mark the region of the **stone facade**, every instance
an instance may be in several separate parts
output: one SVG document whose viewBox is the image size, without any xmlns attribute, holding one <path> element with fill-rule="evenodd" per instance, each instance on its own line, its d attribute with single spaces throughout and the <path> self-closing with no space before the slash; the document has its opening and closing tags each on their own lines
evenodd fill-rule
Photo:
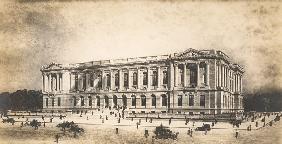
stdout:
<svg viewBox="0 0 282 144">
<path fill-rule="evenodd" d="M 43 110 L 48 111 L 86 110 L 109 107 L 124 107 L 128 113 L 177 113 L 200 114 L 214 114 L 234 112 L 239 112 L 243 111 L 242 98 L 242 78 L 244 71 L 240 65 L 232 63 L 227 55 L 220 51 L 210 50 L 201 50 L 189 49 L 181 53 L 177 53 L 169 55 L 143 57 L 122 59 L 95 61 L 65 65 L 52 63 L 46 66 L 43 66 L 41 70 L 42 74 Z"/>
</svg>

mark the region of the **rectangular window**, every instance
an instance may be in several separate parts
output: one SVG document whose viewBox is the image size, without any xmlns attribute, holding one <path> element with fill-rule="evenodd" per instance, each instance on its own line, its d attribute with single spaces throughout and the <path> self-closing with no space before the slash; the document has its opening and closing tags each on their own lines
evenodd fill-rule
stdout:
<svg viewBox="0 0 282 144">
<path fill-rule="evenodd" d="M 56 99 L 52 98 L 52 104 L 51 102 L 53 108 L 55 101 L 55 100 Z"/>
<path fill-rule="evenodd" d="M 167 71 L 163 71 L 163 84 L 168 84 L 168 80 Z"/>
<path fill-rule="evenodd" d="M 93 87 L 94 85 L 94 78 L 93 74 L 90 74 L 89 83 L 90 83 L 90 87 Z"/>
<path fill-rule="evenodd" d="M 89 104 L 87 105 L 92 106 L 92 97 L 90 97 L 92 96 L 88 97 L 88 100 Z"/>
<path fill-rule="evenodd" d="M 98 88 L 102 88 L 102 75 L 100 73 L 98 76 Z"/>
<path fill-rule="evenodd" d="M 189 95 L 189 106 L 194 106 L 194 96 L 193 95 Z"/>
<path fill-rule="evenodd" d="M 78 76 L 79 75 L 75 74 L 75 89 L 77 92 L 78 88 Z"/>
<path fill-rule="evenodd" d="M 157 75 L 157 71 L 153 71 L 152 80 L 152 86 L 157 86 L 157 82 L 158 78 Z"/>
<path fill-rule="evenodd" d="M 152 98 L 152 106 L 156 106 L 156 96 L 153 95 Z"/>
<path fill-rule="evenodd" d="M 115 86 L 119 86 L 119 74 L 117 72 L 115 75 Z"/>
<path fill-rule="evenodd" d="M 200 98 L 200 106 L 203 106 L 204 108 L 205 104 L 205 95 L 201 95 Z"/>
<path fill-rule="evenodd" d="M 100 106 L 100 97 L 96 97 L 97 101 L 97 106 Z"/>
<path fill-rule="evenodd" d="M 85 105 L 84 101 L 84 97 L 81 97 L 81 106 L 84 106 Z"/>
<path fill-rule="evenodd" d="M 61 99 L 62 98 L 58 97 L 58 106 L 61 106 Z"/>
<path fill-rule="evenodd" d="M 134 96 L 132 96 L 132 106 L 136 106 L 136 97 Z"/>
<path fill-rule="evenodd" d="M 83 86 L 82 86 L 84 91 L 85 89 L 86 91 L 86 74 L 83 74 L 82 78 L 83 82 Z"/>
<path fill-rule="evenodd" d="M 148 83 L 147 84 L 148 80 L 148 73 L 147 72 L 143 72 L 143 85 L 147 85 Z"/>
<path fill-rule="evenodd" d="M 128 73 L 124 73 L 124 87 L 128 87 Z"/>
<path fill-rule="evenodd" d="M 146 106 L 146 96 L 141 96 L 141 106 Z"/>
<path fill-rule="evenodd" d="M 133 75 L 133 85 L 137 85 L 138 81 L 137 72 L 134 72 Z"/>
<path fill-rule="evenodd" d="M 47 99 L 46 97 L 45 102 L 46 107 L 48 107 L 48 97 Z"/>
<path fill-rule="evenodd" d="M 178 106 L 182 106 L 182 95 L 178 95 Z"/>
</svg>

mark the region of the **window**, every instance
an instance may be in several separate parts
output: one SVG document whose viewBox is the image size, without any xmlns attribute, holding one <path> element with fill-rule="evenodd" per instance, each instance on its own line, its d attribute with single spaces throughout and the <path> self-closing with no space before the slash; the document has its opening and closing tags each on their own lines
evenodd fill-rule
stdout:
<svg viewBox="0 0 282 144">
<path fill-rule="evenodd" d="M 53 107 L 55 102 L 55 98 L 50 99 L 53 101 L 51 101 L 52 103 L 51 102 L 52 106 Z"/>
<path fill-rule="evenodd" d="M 162 97 L 162 106 L 167 106 L 167 96 L 163 94 Z"/>
<path fill-rule="evenodd" d="M 194 106 L 194 96 L 193 95 L 189 95 L 189 106 Z"/>
<path fill-rule="evenodd" d="M 182 95 L 178 95 L 178 106 L 182 106 Z"/>
<path fill-rule="evenodd" d="M 156 96 L 154 95 L 152 95 L 152 106 L 156 106 Z"/>
<path fill-rule="evenodd" d="M 124 95 L 122 96 L 123 106 L 127 107 L 125 106 L 127 106 L 127 99 L 126 95 Z"/>
<path fill-rule="evenodd" d="M 58 104 L 56 105 L 61 106 L 61 99 L 62 98 L 58 97 Z"/>
<path fill-rule="evenodd" d="M 97 101 L 97 106 L 100 106 L 100 96 L 98 96 L 96 97 Z"/>
<path fill-rule="evenodd" d="M 47 99 L 46 97 L 45 102 L 46 107 L 48 107 L 48 97 Z"/>
<path fill-rule="evenodd" d="M 128 73 L 124 73 L 124 87 L 128 87 Z"/>
<path fill-rule="evenodd" d="M 196 85 L 197 83 L 197 71 L 196 64 L 189 64 L 188 67 L 189 65 L 190 75 L 190 84 L 192 85 Z"/>
<path fill-rule="evenodd" d="M 81 97 L 81 106 L 84 106 L 85 105 L 84 101 L 84 97 L 81 96 L 80 99 Z"/>
<path fill-rule="evenodd" d="M 94 85 L 93 86 L 94 82 L 94 78 L 93 74 L 90 74 L 89 83 L 90 83 L 90 87 L 93 87 Z"/>
<path fill-rule="evenodd" d="M 143 95 L 141 97 L 141 106 L 146 106 L 146 97 L 147 96 Z"/>
<path fill-rule="evenodd" d="M 136 96 L 132 95 L 131 98 L 132 96 L 132 106 L 136 106 Z"/>
<path fill-rule="evenodd" d="M 143 85 L 147 85 L 148 83 L 147 84 L 148 80 L 148 73 L 147 72 L 143 72 Z"/>
<path fill-rule="evenodd" d="M 168 80 L 167 71 L 163 71 L 163 84 L 168 84 Z"/>
<path fill-rule="evenodd" d="M 79 75 L 75 74 L 75 89 L 77 92 L 78 88 L 78 76 Z"/>
<path fill-rule="evenodd" d="M 98 88 L 102 88 L 102 75 L 100 73 L 98 76 Z"/>
<path fill-rule="evenodd" d="M 158 80 L 157 71 L 153 71 L 152 80 L 152 86 L 157 86 L 158 82 L 156 81 Z"/>
<path fill-rule="evenodd" d="M 119 74 L 117 72 L 115 75 L 115 86 L 119 86 Z"/>
<path fill-rule="evenodd" d="M 111 85 L 111 78 L 110 74 L 108 74 L 106 75 L 107 87 L 110 87 Z"/>
<path fill-rule="evenodd" d="M 138 81 L 137 72 L 134 72 L 133 75 L 133 85 L 137 85 L 138 83 Z"/>
<path fill-rule="evenodd" d="M 91 106 L 92 106 L 92 97 L 90 95 L 88 98 L 88 103 L 89 101 L 88 105 Z"/>
<path fill-rule="evenodd" d="M 184 66 L 183 65 L 179 65 L 178 69 L 179 67 L 180 80 L 180 84 L 183 85 L 184 85 L 184 70 L 183 72 Z"/>
<path fill-rule="evenodd" d="M 115 94 L 113 97 L 113 102 L 114 106 L 117 106 L 117 96 Z"/>
<path fill-rule="evenodd" d="M 105 106 L 106 107 L 110 106 L 109 105 L 109 100 L 108 96 L 104 96 Z"/>
<path fill-rule="evenodd" d="M 86 76 L 87 75 L 83 74 L 83 90 L 87 89 L 86 88 Z"/>
<path fill-rule="evenodd" d="M 203 106 L 204 108 L 205 104 L 205 95 L 201 95 L 200 98 L 200 106 Z"/>
<path fill-rule="evenodd" d="M 77 102 L 76 97 L 73 97 L 74 106 L 78 105 L 77 104 Z"/>
</svg>

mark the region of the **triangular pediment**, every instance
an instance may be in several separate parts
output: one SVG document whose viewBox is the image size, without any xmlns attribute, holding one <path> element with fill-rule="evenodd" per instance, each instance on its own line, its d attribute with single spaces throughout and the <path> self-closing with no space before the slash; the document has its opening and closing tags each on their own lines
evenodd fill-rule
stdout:
<svg viewBox="0 0 282 144">
<path fill-rule="evenodd" d="M 175 57 L 192 57 L 197 56 L 204 55 L 204 53 L 195 49 L 190 48 L 188 49 L 183 52 L 176 54 Z"/>
<path fill-rule="evenodd" d="M 47 65 L 43 66 L 43 69 L 47 70 L 48 68 L 48 70 L 53 69 L 61 69 L 62 68 L 61 64 L 53 63 L 53 62 Z"/>
</svg>

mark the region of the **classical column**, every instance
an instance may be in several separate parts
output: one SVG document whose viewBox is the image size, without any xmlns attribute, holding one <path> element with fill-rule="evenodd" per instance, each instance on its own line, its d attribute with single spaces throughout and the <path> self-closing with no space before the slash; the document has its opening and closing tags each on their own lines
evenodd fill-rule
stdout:
<svg viewBox="0 0 282 144">
<path fill-rule="evenodd" d="M 106 85 L 105 87 L 106 82 L 105 84 L 105 78 L 104 74 L 105 74 L 104 70 L 101 70 L 101 75 L 102 79 L 101 83 L 102 81 L 102 90 L 105 90 Z"/>
<path fill-rule="evenodd" d="M 133 83 L 132 79 L 133 81 L 132 76 L 132 71 L 131 73 L 130 68 L 127 69 L 128 73 L 128 88 L 131 89 Z"/>
<path fill-rule="evenodd" d="M 174 86 L 177 87 L 178 85 L 178 72 L 179 74 L 178 69 L 178 64 L 174 64 Z"/>
<path fill-rule="evenodd" d="M 51 90 L 51 74 L 49 72 L 48 77 L 48 92 L 52 91 Z"/>
<path fill-rule="evenodd" d="M 186 67 L 186 63 L 184 63 L 183 66 L 183 72 L 184 78 L 183 76 L 184 82 L 184 87 L 187 87 L 187 76 L 186 72 L 187 74 L 186 70 L 187 72 Z"/>
<path fill-rule="evenodd" d="M 110 85 L 110 89 L 113 90 L 115 86 L 115 77 L 114 70 L 110 69 L 110 80 L 111 84 Z"/>
<path fill-rule="evenodd" d="M 60 76 L 60 83 L 61 81 L 60 86 L 62 92 L 64 90 L 63 79 L 63 73 L 61 73 Z"/>
<path fill-rule="evenodd" d="M 209 63 L 207 61 L 206 66 L 206 85 L 209 86 L 210 85 L 209 82 Z"/>
<path fill-rule="evenodd" d="M 140 89 L 141 87 L 141 79 L 140 68 L 137 68 L 137 89 Z"/>
<path fill-rule="evenodd" d="M 174 63 L 170 62 L 169 69 L 168 73 L 167 73 L 169 77 L 168 81 L 169 83 L 169 88 L 171 89 L 174 85 L 174 71 L 173 64 Z"/>
<path fill-rule="evenodd" d="M 45 75 L 46 74 L 42 73 L 42 91 L 45 92 Z"/>
<path fill-rule="evenodd" d="M 195 64 L 197 65 L 197 86 L 200 87 L 200 82 L 201 84 L 200 79 L 200 66 L 199 68 L 200 63 Z"/>
<path fill-rule="evenodd" d="M 243 87 L 242 82 L 242 74 L 240 77 L 240 91 L 242 94 L 242 85 Z"/>
<path fill-rule="evenodd" d="M 120 69 L 118 70 L 119 76 L 119 89 L 121 90 L 123 86 L 121 85 L 123 84 L 122 81 L 122 69 Z"/>
<path fill-rule="evenodd" d="M 161 69 L 159 65 L 157 68 L 158 77 L 157 75 L 157 87 L 160 88 L 161 82 Z"/>
<path fill-rule="evenodd" d="M 59 91 L 60 86 L 59 83 L 60 85 L 59 78 L 59 73 L 56 73 L 56 91 Z"/>
</svg>

